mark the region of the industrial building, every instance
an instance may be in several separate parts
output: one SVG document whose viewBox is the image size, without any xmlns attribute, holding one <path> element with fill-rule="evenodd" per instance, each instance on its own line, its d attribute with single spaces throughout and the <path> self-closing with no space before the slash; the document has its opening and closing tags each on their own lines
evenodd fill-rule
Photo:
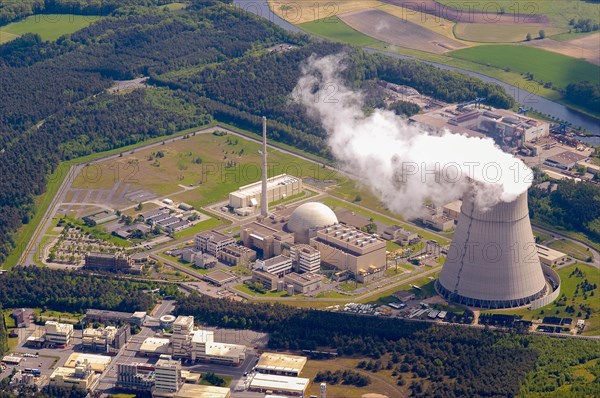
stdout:
<svg viewBox="0 0 600 398">
<path fill-rule="evenodd" d="M 195 238 L 195 245 L 196 249 L 205 253 L 218 257 L 220 250 L 224 247 L 235 244 L 236 240 L 232 237 L 228 235 L 225 235 L 219 232 L 213 230 L 200 233 Z"/>
<path fill-rule="evenodd" d="M 423 224 L 432 228 L 436 230 L 445 232 L 452 230 L 455 226 L 455 219 L 450 217 L 445 214 L 443 208 L 432 204 L 425 206 L 425 214 L 422 216 L 421 220 Z"/>
<path fill-rule="evenodd" d="M 245 357 L 246 347 L 242 345 L 219 343 L 214 341 L 214 332 L 208 330 L 194 329 L 194 320 L 192 316 L 178 316 L 173 325 L 173 332 L 171 338 L 171 343 L 172 347 L 171 351 L 174 358 L 186 358 L 195 361 L 207 362 L 238 366 L 244 361 Z"/>
<path fill-rule="evenodd" d="M 522 194 L 512 202 L 500 202 L 486 211 L 477 207 L 472 192 L 464 196 L 457 228 L 444 265 L 435 286 L 438 292 L 448 300 L 465 305 L 487 308 L 505 308 L 525 305 L 543 297 L 547 291 L 547 285 L 539 258 L 535 255 L 536 247 L 530 223 L 527 202 L 527 193 Z"/>
<path fill-rule="evenodd" d="M 285 174 L 267 178 L 267 189 L 266 196 L 269 203 L 275 201 L 301 193 L 303 188 L 301 179 Z M 245 208 L 256 208 L 261 205 L 261 193 L 262 181 L 257 182 L 240 187 L 237 191 L 229 193 L 229 206 L 234 209 Z"/>
<path fill-rule="evenodd" d="M 108 347 L 112 346 L 115 340 L 117 333 L 117 328 L 113 326 L 108 326 L 104 328 L 97 328 L 97 329 L 90 327 L 83 330 L 82 344 L 82 348 L 94 351 L 107 351 Z"/>
<path fill-rule="evenodd" d="M 154 384 L 154 366 L 151 366 L 145 363 L 137 363 L 117 363 L 117 379 L 116 386 L 127 390 L 140 391 L 151 391 Z"/>
<path fill-rule="evenodd" d="M 488 109 L 479 109 L 474 106 L 465 106 L 466 104 L 448 106 L 428 112 L 411 116 L 410 121 L 423 124 L 438 130 L 449 130 L 454 133 L 478 137 L 492 137 L 499 146 L 510 148 L 534 148 L 527 144 L 549 136 L 550 124 L 546 122 L 533 119 L 528 117 L 524 113 L 519 114 L 511 111 L 486 107 Z"/>
<path fill-rule="evenodd" d="M 265 393 L 293 396 L 304 397 L 305 394 L 311 380 L 307 378 L 274 375 L 270 374 L 256 373 L 253 377 L 249 385 L 249 390 Z"/>
<path fill-rule="evenodd" d="M 462 204 L 462 200 L 457 200 L 446 204 L 442 207 L 443 214 L 447 217 L 457 222 L 461 211 Z"/>
<path fill-rule="evenodd" d="M 368 282 L 382 276 L 384 272 L 386 264 L 386 243 L 376 235 L 369 234 L 348 226 L 336 225 L 317 230 L 316 237 L 310 239 L 311 245 L 319 250 L 321 254 L 321 261 L 341 271 L 349 271 L 359 282 Z"/>
<path fill-rule="evenodd" d="M 290 257 L 292 260 L 293 269 L 298 273 L 317 273 L 320 269 L 321 261 L 320 252 L 315 248 L 306 244 L 298 244 L 290 247 Z"/>
<path fill-rule="evenodd" d="M 269 290 L 273 290 L 277 289 L 278 282 L 280 280 L 278 276 L 264 271 L 254 269 L 256 270 L 252 270 L 252 282 L 257 282 L 262 284 L 265 289 Z"/>
<path fill-rule="evenodd" d="M 65 324 L 59 323 L 55 321 L 45 321 L 45 333 L 44 338 L 46 343 L 59 346 L 68 346 L 70 343 L 73 336 L 73 325 L 69 324 Z"/>
<path fill-rule="evenodd" d="M 222 262 L 228 265 L 233 266 L 239 266 L 237 265 L 248 266 L 252 262 L 256 260 L 257 256 L 256 251 L 246 247 L 236 244 L 223 247 L 220 251 L 218 255 L 218 259 Z"/>
<path fill-rule="evenodd" d="M 292 270 L 292 260 L 289 256 L 279 255 L 265 260 L 257 260 L 255 263 L 254 269 L 259 270 L 281 277 L 286 274 L 290 273 Z"/>
<path fill-rule="evenodd" d="M 317 274 L 309 273 L 300 274 L 293 272 L 288 274 L 283 277 L 283 282 L 287 287 L 292 286 L 294 293 L 302 294 L 306 294 L 317 290 L 321 288 L 322 276 Z"/>
<path fill-rule="evenodd" d="M 387 228 L 383 231 L 381 237 L 384 239 L 396 242 L 403 246 L 412 245 L 418 243 L 420 239 L 418 234 L 412 231 L 407 230 L 399 226 L 395 225 Z"/>
<path fill-rule="evenodd" d="M 235 281 L 239 279 L 237 275 L 227 272 L 219 270 L 215 270 L 203 276 L 202 279 L 216 286 L 221 286 Z"/>
<path fill-rule="evenodd" d="M 570 151 L 565 151 L 550 157 L 545 160 L 544 164 L 548 166 L 558 168 L 564 170 L 570 170 L 574 167 L 580 162 L 588 158 L 588 157 L 578 153 Z"/>
<path fill-rule="evenodd" d="M 138 272 L 142 270 L 138 267 L 130 257 L 120 253 L 88 253 L 85 257 L 85 261 L 84 268 L 94 270 L 101 270 L 117 272 L 119 271 L 124 272 Z"/>
<path fill-rule="evenodd" d="M 294 243 L 294 236 L 289 233 L 283 232 L 258 222 L 252 222 L 242 226 L 240 236 L 244 246 L 256 250 L 264 260 L 283 253 L 284 249 L 293 245 Z"/>
<path fill-rule="evenodd" d="M 168 356 L 162 355 L 155 365 L 154 382 L 154 386 L 152 390 L 152 397 L 171 397 L 179 390 L 183 383 L 181 375 L 181 364 L 179 360 L 175 360 Z"/>
<path fill-rule="evenodd" d="M 138 352 L 142 355 L 150 357 L 158 357 L 161 355 L 169 354 L 170 350 L 170 341 L 168 338 L 164 338 L 148 337 L 143 342 Z"/>
<path fill-rule="evenodd" d="M 318 202 L 309 202 L 301 205 L 293 211 L 286 226 L 287 230 L 293 233 L 295 243 L 299 243 L 308 244 L 311 238 L 316 235 L 316 231 L 325 227 L 329 227 L 338 224 L 338 220 L 334 212 L 327 206 Z"/>
<path fill-rule="evenodd" d="M 269 374 L 298 377 L 307 361 L 307 357 L 268 352 L 261 354 L 261 355 L 257 364 L 255 367 L 256 372 L 265 374 Z"/>
<path fill-rule="evenodd" d="M 63 388 L 73 388 L 84 391 L 89 390 L 94 390 L 98 383 L 100 376 L 93 371 L 89 363 L 85 362 L 78 365 L 74 368 L 58 367 L 55 369 L 50 377 L 49 383 L 51 386 L 55 386 Z"/>
<path fill-rule="evenodd" d="M 14 319 L 16 327 L 20 328 L 23 327 L 27 327 L 33 322 L 34 316 L 34 311 L 31 309 L 26 309 L 22 308 L 20 309 L 16 309 L 12 311 L 10 316 Z"/>
<path fill-rule="evenodd" d="M 75 368 L 81 364 L 86 364 L 90 366 L 91 370 L 97 373 L 103 373 L 111 362 L 112 358 L 111 356 L 80 353 L 72 353 L 67 359 L 63 367 L 68 368 Z"/>
<path fill-rule="evenodd" d="M 184 384 L 178 392 L 173 395 L 174 398 L 231 398 L 231 392 L 230 388 L 222 387 L 211 386 L 192 384 Z"/>
<path fill-rule="evenodd" d="M 106 310 L 88 309 L 86 312 L 85 321 L 88 323 L 98 322 L 103 324 L 110 323 L 136 323 L 132 313 L 113 311 Z"/>
<path fill-rule="evenodd" d="M 550 267 L 559 265 L 563 263 L 568 259 L 566 254 L 548 247 L 537 244 L 536 246 L 539 259 L 542 264 Z"/>
</svg>

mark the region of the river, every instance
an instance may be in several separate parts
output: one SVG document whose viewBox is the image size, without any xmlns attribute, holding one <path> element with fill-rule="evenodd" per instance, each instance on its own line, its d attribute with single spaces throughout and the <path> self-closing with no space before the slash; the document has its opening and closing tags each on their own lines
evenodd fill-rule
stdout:
<svg viewBox="0 0 600 398">
<path fill-rule="evenodd" d="M 364 48 L 365 51 L 382 53 L 397 58 L 418 60 L 444 69 L 458 71 L 480 79 L 484 81 L 498 84 L 521 105 L 566 121 L 570 123 L 574 126 L 584 128 L 596 136 L 578 138 L 587 144 L 596 145 L 600 145 L 600 123 L 595 119 L 571 109 L 565 106 L 532 93 L 513 85 L 508 84 L 497 79 L 475 72 L 443 64 L 425 61 L 412 57 L 368 48 Z M 234 4 L 243 10 L 263 17 L 283 28 L 292 32 L 303 32 L 298 27 L 284 20 L 271 11 L 265 0 L 234 0 Z"/>
</svg>

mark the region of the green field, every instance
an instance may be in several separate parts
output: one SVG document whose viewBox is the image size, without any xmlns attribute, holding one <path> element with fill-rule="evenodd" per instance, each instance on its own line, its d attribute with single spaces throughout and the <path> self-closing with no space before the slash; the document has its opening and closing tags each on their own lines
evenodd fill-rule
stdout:
<svg viewBox="0 0 600 398">
<path fill-rule="evenodd" d="M 548 244 L 548 246 L 554 249 L 562 252 L 573 258 L 583 261 L 587 261 L 588 258 L 591 257 L 591 253 L 583 246 L 580 244 L 566 240 L 555 240 Z"/>
<path fill-rule="evenodd" d="M 495 24 L 489 24 L 461 23 L 454 26 L 453 31 L 456 38 L 467 41 L 482 43 L 512 43 L 521 42 L 525 40 L 527 34 L 529 33 L 534 37 L 538 37 L 539 27 L 515 25 Z M 562 29 L 550 28 L 545 28 L 546 37 L 547 36 L 564 32 Z"/>
<path fill-rule="evenodd" d="M 53 41 L 57 39 L 63 35 L 72 33 L 88 26 L 92 23 L 97 21 L 102 17 L 94 16 L 87 16 L 67 14 L 40 14 L 25 18 L 21 21 L 9 24 L 0 28 L 0 42 L 11 40 L 26 33 L 34 33 L 39 34 L 42 40 Z"/>
<path fill-rule="evenodd" d="M 358 46 L 370 46 L 381 42 L 354 29 L 349 26 L 337 17 L 332 17 L 325 20 L 319 20 L 311 22 L 307 22 L 299 25 L 300 28 L 312 34 L 332 40 L 355 45 Z"/>
<path fill-rule="evenodd" d="M 501 310 L 492 312 L 499 313 L 522 315 L 527 320 L 535 320 L 548 316 L 567 317 L 577 319 L 585 319 L 585 313 L 580 306 L 591 308 L 591 316 L 586 322 L 585 335 L 600 335 L 600 300 L 598 299 L 600 292 L 599 286 L 593 291 L 588 293 L 585 299 L 581 291 L 575 296 L 577 285 L 583 282 L 587 279 L 590 283 L 600 286 L 600 273 L 597 268 L 580 263 L 574 265 L 559 269 L 557 271 L 561 279 L 561 295 L 566 295 L 566 301 L 560 305 L 555 302 L 539 309 L 535 310 L 524 309 L 510 310 Z M 571 275 L 576 268 L 583 272 L 583 276 L 575 275 Z M 575 310 L 574 314 L 565 311 L 567 306 L 573 306 Z"/>
<path fill-rule="evenodd" d="M 570 83 L 587 80 L 593 82 L 598 82 L 600 74 L 600 67 L 584 61 L 540 49 L 513 45 L 487 45 L 458 50 L 449 53 L 454 57 L 494 67 L 513 70 L 522 73 L 532 73 L 536 81 L 552 82 L 555 87 L 564 88 Z"/>
</svg>

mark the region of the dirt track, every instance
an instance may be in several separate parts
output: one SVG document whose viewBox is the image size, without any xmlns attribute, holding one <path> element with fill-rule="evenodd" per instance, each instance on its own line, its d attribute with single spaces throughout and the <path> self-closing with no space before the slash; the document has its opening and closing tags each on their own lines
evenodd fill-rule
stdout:
<svg viewBox="0 0 600 398">
<path fill-rule="evenodd" d="M 549 25 L 549 21 L 547 17 L 543 15 L 529 14 L 522 14 L 512 13 L 511 10 L 505 10 L 505 14 L 498 14 L 499 9 L 494 3 L 490 3 L 489 9 L 485 12 L 465 10 L 460 10 L 443 5 L 434 0 L 381 0 L 382 2 L 407 8 L 416 12 L 430 15 L 442 18 L 458 23 L 487 23 L 510 24 L 523 24 L 544 26 Z"/>
<path fill-rule="evenodd" d="M 459 42 L 448 38 L 418 25 L 399 18 L 379 10 L 361 10 L 338 15 L 338 17 L 351 27 L 367 35 L 390 44 L 435 53 L 442 53 L 466 47 Z"/>
</svg>

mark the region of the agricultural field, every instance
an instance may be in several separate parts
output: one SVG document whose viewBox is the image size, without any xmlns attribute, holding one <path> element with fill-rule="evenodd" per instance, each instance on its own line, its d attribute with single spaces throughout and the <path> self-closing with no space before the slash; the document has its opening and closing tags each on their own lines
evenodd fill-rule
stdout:
<svg viewBox="0 0 600 398">
<path fill-rule="evenodd" d="M 380 10 L 361 10 L 338 15 L 339 18 L 351 27 L 371 37 L 390 44 L 402 47 L 411 48 L 434 53 L 442 53 L 466 47 L 464 45 L 441 34 L 437 33 L 419 25 L 402 19 Z"/>
<path fill-rule="evenodd" d="M 582 37 L 564 41 L 558 41 L 553 38 L 549 38 L 542 40 L 534 40 L 523 42 L 522 45 L 532 47 L 538 48 L 571 57 L 585 60 L 596 65 L 600 65 L 600 33 L 593 33 Z"/>
<path fill-rule="evenodd" d="M 283 1 L 267 0 L 272 11 L 277 15 L 293 24 L 301 24 L 325 20 L 329 21 L 334 20 L 335 15 L 359 10 L 376 8 L 383 5 L 382 1 L 370 0 L 349 0 L 341 2 L 330 2 L 332 1 L 317 2 L 310 0 L 300 0 L 287 2 Z"/>
<path fill-rule="evenodd" d="M 449 53 L 454 57 L 503 69 L 510 69 L 523 74 L 529 73 L 533 74 L 536 81 L 552 82 L 553 86 L 564 89 L 570 82 L 585 81 L 597 81 L 600 74 L 600 67 L 591 63 L 540 49 L 513 45 L 486 45 L 459 50 Z"/>
<path fill-rule="evenodd" d="M 499 24 L 491 23 L 487 24 L 465 23 L 459 23 L 454 26 L 454 33 L 456 38 L 467 41 L 479 43 L 511 43 L 524 42 L 521 44 L 526 44 L 524 41 L 528 33 L 535 37 L 539 34 L 540 26 L 508 24 Z M 545 34 L 548 36 L 562 32 L 563 30 L 559 28 L 544 27 Z M 526 43 L 532 43 L 533 41 Z"/>
<path fill-rule="evenodd" d="M 349 26 L 337 17 L 333 17 L 326 21 L 316 21 L 304 23 L 298 26 L 305 31 L 317 36 L 323 37 L 330 40 L 341 42 L 364 47 L 370 47 L 376 44 L 386 45 L 382 42 L 356 30 Z"/>
<path fill-rule="evenodd" d="M 0 43 L 12 40 L 26 33 L 32 33 L 39 34 L 42 40 L 53 41 L 57 39 L 63 35 L 72 33 L 88 26 L 102 18 L 97 16 L 87 16 L 67 14 L 40 14 L 25 18 L 22 21 L 16 22 L 0 27 Z"/>
</svg>

